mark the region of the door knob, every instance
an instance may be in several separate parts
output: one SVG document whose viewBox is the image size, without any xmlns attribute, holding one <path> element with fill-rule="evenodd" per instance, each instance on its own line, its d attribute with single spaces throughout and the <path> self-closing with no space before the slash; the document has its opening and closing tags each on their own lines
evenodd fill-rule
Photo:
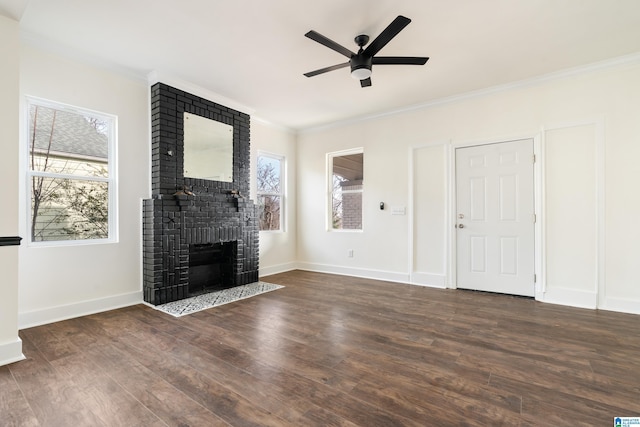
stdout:
<svg viewBox="0 0 640 427">
<path fill-rule="evenodd" d="M 459 224 L 458 227 L 459 228 L 461 229 L 464 228 L 464 224 Z"/>
</svg>

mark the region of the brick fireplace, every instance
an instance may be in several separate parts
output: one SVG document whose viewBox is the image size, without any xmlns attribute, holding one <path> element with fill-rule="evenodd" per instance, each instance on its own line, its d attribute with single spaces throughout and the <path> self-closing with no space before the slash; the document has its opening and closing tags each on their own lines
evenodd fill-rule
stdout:
<svg viewBox="0 0 640 427">
<path fill-rule="evenodd" d="M 255 204 L 247 198 L 249 193 L 250 137 L 250 119 L 248 115 L 158 82 L 151 89 L 152 139 L 152 198 L 143 201 L 143 288 L 145 301 L 155 305 L 178 300 L 207 291 L 251 283 L 258 280 L 258 228 Z M 225 182 L 184 177 L 184 123 L 183 116 L 186 112 L 233 126 L 233 182 Z"/>
</svg>

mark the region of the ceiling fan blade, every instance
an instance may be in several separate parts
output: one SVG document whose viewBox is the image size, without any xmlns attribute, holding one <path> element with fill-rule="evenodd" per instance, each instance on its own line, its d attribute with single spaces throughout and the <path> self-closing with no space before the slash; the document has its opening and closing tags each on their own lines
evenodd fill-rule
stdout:
<svg viewBox="0 0 640 427">
<path fill-rule="evenodd" d="M 408 18 L 400 15 L 386 28 L 380 34 L 377 38 L 370 43 L 364 51 L 364 54 L 368 56 L 374 56 L 378 52 L 392 39 L 403 29 L 412 21 Z"/>
<path fill-rule="evenodd" d="M 346 63 L 334 65 L 313 71 L 305 73 L 303 74 L 307 77 L 311 77 L 331 71 L 339 69 L 346 67 L 350 65 L 350 62 L 346 62 Z"/>
<path fill-rule="evenodd" d="M 320 34 L 312 30 L 305 34 L 305 36 L 333 50 L 349 58 L 353 55 L 355 55 L 355 53 L 335 42 Z"/>
<path fill-rule="evenodd" d="M 424 65 L 428 61 L 429 57 L 372 57 L 372 64 L 382 65 L 383 64 L 413 65 Z"/>
<path fill-rule="evenodd" d="M 360 80 L 361 87 L 368 87 L 372 85 L 372 82 L 370 77 L 362 80 Z"/>
</svg>

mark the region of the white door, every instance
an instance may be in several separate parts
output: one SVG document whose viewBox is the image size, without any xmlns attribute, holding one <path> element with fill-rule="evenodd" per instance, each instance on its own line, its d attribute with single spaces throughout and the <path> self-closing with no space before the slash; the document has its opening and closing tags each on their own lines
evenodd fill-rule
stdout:
<svg viewBox="0 0 640 427">
<path fill-rule="evenodd" d="M 457 287 L 461 288 L 527 296 L 534 296 L 534 205 L 533 140 L 528 140 L 515 141 L 456 149 L 456 225 Z"/>
</svg>

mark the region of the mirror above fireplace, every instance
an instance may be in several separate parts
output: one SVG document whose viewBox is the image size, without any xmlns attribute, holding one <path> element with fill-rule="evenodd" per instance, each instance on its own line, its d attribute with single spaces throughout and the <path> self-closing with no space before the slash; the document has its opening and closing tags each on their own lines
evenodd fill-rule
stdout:
<svg viewBox="0 0 640 427">
<path fill-rule="evenodd" d="M 233 127 L 224 123 L 193 114 L 185 112 L 183 117 L 184 121 L 184 177 L 226 182 L 233 182 Z"/>
</svg>

